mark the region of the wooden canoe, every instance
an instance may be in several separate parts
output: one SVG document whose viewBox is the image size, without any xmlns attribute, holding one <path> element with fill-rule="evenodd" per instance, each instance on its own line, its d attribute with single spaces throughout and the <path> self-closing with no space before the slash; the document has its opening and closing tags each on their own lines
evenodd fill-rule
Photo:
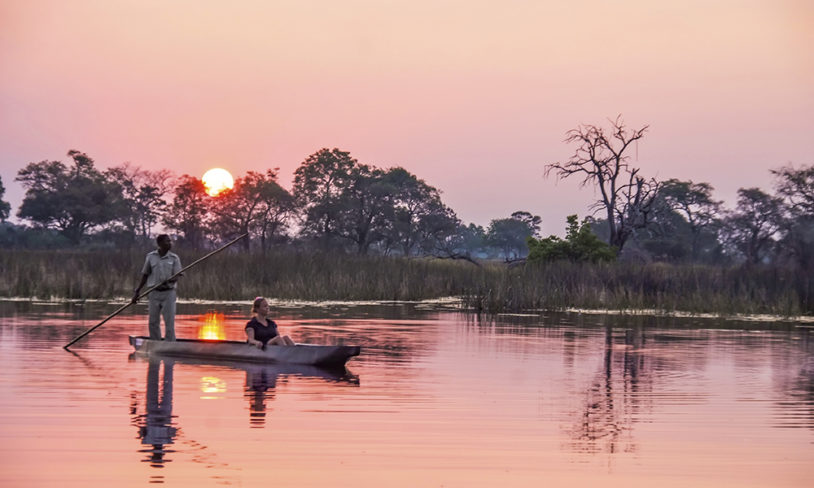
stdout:
<svg viewBox="0 0 814 488">
<path fill-rule="evenodd" d="M 175 341 L 153 340 L 143 336 L 130 336 L 129 340 L 136 353 L 151 356 L 159 356 L 205 358 L 224 360 L 244 361 L 264 363 L 280 363 L 331 366 L 344 365 L 351 357 L 359 355 L 361 351 L 360 346 L 334 346 L 303 344 L 298 344 L 294 346 L 268 346 L 261 350 L 245 342 L 232 341 L 181 339 Z"/>
</svg>

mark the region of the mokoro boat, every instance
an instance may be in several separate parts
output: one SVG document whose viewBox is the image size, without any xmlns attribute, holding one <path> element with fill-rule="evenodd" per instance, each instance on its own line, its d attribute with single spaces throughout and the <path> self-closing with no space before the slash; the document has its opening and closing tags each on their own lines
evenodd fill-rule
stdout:
<svg viewBox="0 0 814 488">
<path fill-rule="evenodd" d="M 130 343 L 138 354 L 164 356 L 191 357 L 269 363 L 284 363 L 329 366 L 344 365 L 351 357 L 359 355 L 362 349 L 358 346 L 336 346 L 301 344 L 293 346 L 268 346 L 261 350 L 245 342 L 232 341 L 181 339 L 175 341 L 153 340 L 143 336 L 129 336 Z"/>
<path fill-rule="evenodd" d="M 353 374 L 342 364 L 313 365 L 289 363 L 266 363 L 255 361 L 247 361 L 206 357 L 178 356 L 159 355 L 155 354 L 149 355 L 134 352 L 130 354 L 130 359 L 152 362 L 162 362 L 175 364 L 216 366 L 247 372 L 247 379 L 252 378 L 275 378 L 281 376 L 295 376 L 309 378 L 318 378 L 329 382 L 346 383 L 353 385 L 359 385 L 359 377 Z"/>
</svg>

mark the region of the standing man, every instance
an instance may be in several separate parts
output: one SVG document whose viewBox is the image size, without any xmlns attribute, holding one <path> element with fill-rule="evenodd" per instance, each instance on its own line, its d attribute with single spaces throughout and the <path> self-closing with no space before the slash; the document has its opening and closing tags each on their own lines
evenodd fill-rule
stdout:
<svg viewBox="0 0 814 488">
<path fill-rule="evenodd" d="M 176 282 L 178 277 L 169 279 L 182 270 L 180 259 L 175 253 L 170 252 L 172 245 L 170 237 L 165 234 L 160 234 L 156 239 L 158 249 L 147 254 L 143 268 L 141 281 L 134 291 L 132 303 L 137 302 L 140 291 L 145 284 L 151 287 L 158 285 L 154 290 L 149 293 L 148 305 L 149 319 L 149 333 L 150 339 L 161 340 L 160 319 L 163 315 L 165 327 L 165 340 L 176 340 L 174 325 L 176 306 Z"/>
</svg>

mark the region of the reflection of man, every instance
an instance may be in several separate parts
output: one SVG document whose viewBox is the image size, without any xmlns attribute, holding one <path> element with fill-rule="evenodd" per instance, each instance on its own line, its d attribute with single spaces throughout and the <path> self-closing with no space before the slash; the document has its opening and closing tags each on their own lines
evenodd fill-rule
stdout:
<svg viewBox="0 0 814 488">
<path fill-rule="evenodd" d="M 148 366 L 146 400 L 146 411 L 143 424 L 139 430 L 139 436 L 143 444 L 152 446 L 149 462 L 155 467 L 160 467 L 167 461 L 163 459 L 166 452 L 165 445 L 173 443 L 177 429 L 172 426 L 172 403 L 173 373 L 174 361 L 164 360 L 164 369 L 162 387 L 159 389 L 159 374 L 162 360 L 151 360 Z"/>
<path fill-rule="evenodd" d="M 149 319 L 149 333 L 150 339 L 161 340 L 160 319 L 163 315 L 166 332 L 165 340 L 176 340 L 175 334 L 174 323 L 176 307 L 176 293 L 175 289 L 177 278 L 169 279 L 181 271 L 180 257 L 170 251 L 172 244 L 170 237 L 163 233 L 156 238 L 158 249 L 147 254 L 142 270 L 142 277 L 139 285 L 135 288 L 132 303 L 137 301 L 141 289 L 147 283 L 148 288 L 158 285 L 154 290 L 149 293 L 148 305 Z"/>
</svg>

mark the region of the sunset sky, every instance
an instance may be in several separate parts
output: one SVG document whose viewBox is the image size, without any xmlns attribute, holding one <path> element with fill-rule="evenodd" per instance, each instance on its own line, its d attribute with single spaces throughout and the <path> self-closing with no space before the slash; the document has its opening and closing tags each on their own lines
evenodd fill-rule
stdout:
<svg viewBox="0 0 814 488">
<path fill-rule="evenodd" d="M 482 225 L 521 209 L 543 216 L 543 233 L 561 233 L 568 213 L 584 214 L 596 196 L 590 188 L 578 189 L 577 182 L 543 178 L 545 164 L 567 159 L 574 150 L 563 142 L 565 132 L 580 123 L 601 124 L 620 113 L 631 127 L 651 126 L 631 161 L 649 176 L 710 182 L 716 189 L 715 195 L 731 204 L 739 187 L 773 188 L 768 170 L 787 164 L 814 165 L 814 2 L 806 0 L 448 1 L 85 1 L 1 0 L 0 7 L 0 174 L 14 214 L 24 193 L 13 177 L 29 162 L 66 158 L 68 149 L 84 150 L 103 168 L 129 161 L 148 169 L 167 168 L 199 177 L 210 167 L 224 167 L 238 177 L 249 171 L 280 167 L 281 183 L 289 189 L 293 172 L 308 155 L 323 147 L 346 149 L 361 162 L 381 167 L 402 166 L 443 191 L 443 199 L 464 221 Z"/>
</svg>

